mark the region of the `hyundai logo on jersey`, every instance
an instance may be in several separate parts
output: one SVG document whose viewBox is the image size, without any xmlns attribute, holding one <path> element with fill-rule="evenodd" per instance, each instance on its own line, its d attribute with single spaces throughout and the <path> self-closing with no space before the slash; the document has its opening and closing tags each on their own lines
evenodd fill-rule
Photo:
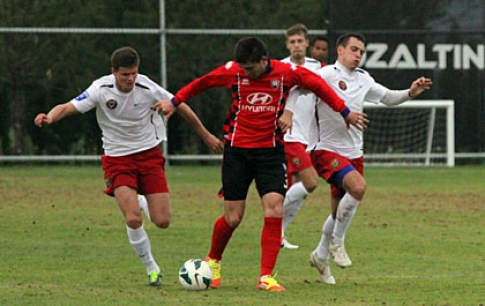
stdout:
<svg viewBox="0 0 485 306">
<path fill-rule="evenodd" d="M 267 104 L 272 102 L 272 96 L 266 93 L 258 92 L 257 93 L 253 93 L 247 96 L 247 102 L 252 105 L 262 105 Z"/>
</svg>

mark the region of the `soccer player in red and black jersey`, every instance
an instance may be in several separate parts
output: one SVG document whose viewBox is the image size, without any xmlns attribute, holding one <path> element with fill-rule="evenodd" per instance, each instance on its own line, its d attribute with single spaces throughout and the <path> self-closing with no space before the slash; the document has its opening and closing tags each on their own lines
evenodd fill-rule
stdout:
<svg viewBox="0 0 485 306">
<path fill-rule="evenodd" d="M 233 100 L 224 123 L 224 151 L 222 173 L 224 196 L 224 215 L 217 219 L 214 226 L 210 251 L 206 259 L 213 270 L 212 288 L 218 288 L 220 284 L 221 261 L 223 253 L 234 231 L 242 220 L 244 214 L 247 194 L 250 185 L 254 179 L 262 202 L 264 217 L 264 222 L 261 238 L 261 266 L 260 277 L 257 288 L 261 290 L 278 291 L 286 290 L 275 279 L 273 273 L 280 247 L 284 198 L 286 190 L 285 170 L 285 159 L 283 147 L 283 136 L 287 129 L 291 128 L 291 116 L 281 116 L 285 110 L 286 98 L 291 88 L 297 85 L 312 91 L 343 117 L 346 122 L 361 129 L 366 127 L 358 124 L 366 114 L 350 111 L 345 104 L 326 83 L 321 77 L 302 67 L 290 65 L 270 58 L 266 46 L 259 38 L 250 37 L 239 40 L 234 50 L 235 59 L 186 85 L 170 100 L 160 101 L 155 107 L 169 117 L 178 105 L 211 88 L 218 87 L 231 88 Z"/>
</svg>

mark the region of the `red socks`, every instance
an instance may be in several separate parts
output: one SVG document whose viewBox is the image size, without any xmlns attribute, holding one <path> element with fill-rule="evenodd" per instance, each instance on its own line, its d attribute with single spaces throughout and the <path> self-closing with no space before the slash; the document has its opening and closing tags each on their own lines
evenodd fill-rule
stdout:
<svg viewBox="0 0 485 306">
<path fill-rule="evenodd" d="M 235 228 L 231 228 L 226 221 L 224 215 L 217 219 L 214 225 L 212 239 L 211 247 L 210 251 L 208 255 L 211 259 L 220 260 L 222 259 L 222 255 L 232 235 Z"/>
<path fill-rule="evenodd" d="M 282 230 L 282 218 L 268 217 L 264 217 L 264 224 L 261 237 L 261 246 L 262 250 L 261 263 L 261 276 L 272 275 L 273 270 L 276 264 L 276 261 L 280 250 Z"/>
</svg>

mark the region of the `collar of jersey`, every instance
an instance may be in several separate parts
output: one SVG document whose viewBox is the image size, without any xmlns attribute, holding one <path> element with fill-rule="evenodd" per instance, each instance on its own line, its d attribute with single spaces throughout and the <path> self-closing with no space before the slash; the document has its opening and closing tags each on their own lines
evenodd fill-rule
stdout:
<svg viewBox="0 0 485 306">
<path fill-rule="evenodd" d="M 270 73 L 272 69 L 270 63 L 271 65 L 271 61 L 272 60 L 268 59 L 268 63 L 266 67 L 265 66 L 264 74 L 268 74 Z"/>
<path fill-rule="evenodd" d="M 353 74 L 353 71 L 351 71 L 345 67 L 338 61 L 336 61 L 335 66 L 339 69 L 344 72 L 348 75 L 349 75 L 349 76 Z"/>
</svg>

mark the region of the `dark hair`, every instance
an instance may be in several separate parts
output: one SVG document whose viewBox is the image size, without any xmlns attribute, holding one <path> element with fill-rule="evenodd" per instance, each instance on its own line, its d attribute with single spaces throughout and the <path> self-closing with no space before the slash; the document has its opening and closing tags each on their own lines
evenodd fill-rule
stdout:
<svg viewBox="0 0 485 306">
<path fill-rule="evenodd" d="M 139 56 L 137 52 L 134 48 L 127 46 L 126 47 L 122 47 L 116 50 L 112 53 L 111 60 L 111 67 L 117 70 L 121 67 L 132 67 L 139 66 L 140 62 L 140 60 Z"/>
<path fill-rule="evenodd" d="M 253 63 L 260 62 L 263 56 L 269 57 L 269 53 L 267 48 L 264 42 L 260 39 L 256 37 L 247 37 L 239 40 L 236 44 L 234 50 L 234 59 L 236 63 Z"/>
<path fill-rule="evenodd" d="M 328 44 L 329 43 L 327 38 L 326 37 L 321 35 L 316 35 L 318 36 L 314 36 L 311 41 L 310 45 L 313 46 L 314 46 L 317 41 L 324 41 Z"/>
<path fill-rule="evenodd" d="M 365 46 L 366 42 L 365 38 L 362 34 L 358 33 L 354 33 L 350 32 L 348 33 L 346 33 L 338 37 L 336 43 L 337 47 L 341 45 L 341 46 L 346 47 L 351 37 L 353 37 L 363 42 Z"/>
<path fill-rule="evenodd" d="M 296 24 L 287 29 L 286 33 L 286 37 L 302 33 L 306 39 L 308 31 L 307 28 L 304 24 L 299 23 L 297 24 Z"/>
</svg>

